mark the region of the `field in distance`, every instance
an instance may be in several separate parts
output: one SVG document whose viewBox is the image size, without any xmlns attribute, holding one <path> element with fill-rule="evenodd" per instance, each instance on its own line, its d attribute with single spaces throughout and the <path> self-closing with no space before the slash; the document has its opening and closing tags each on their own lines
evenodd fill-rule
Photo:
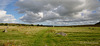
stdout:
<svg viewBox="0 0 100 46">
<path fill-rule="evenodd" d="M 100 46 L 100 27 L 44 27 L 30 26 L 8 26 L 10 27 L 4 26 L 0 26 L 0 46 Z M 7 32 L 3 32 L 6 27 L 7 29 L 6 28 Z M 66 35 L 63 35 L 64 34 Z"/>
</svg>

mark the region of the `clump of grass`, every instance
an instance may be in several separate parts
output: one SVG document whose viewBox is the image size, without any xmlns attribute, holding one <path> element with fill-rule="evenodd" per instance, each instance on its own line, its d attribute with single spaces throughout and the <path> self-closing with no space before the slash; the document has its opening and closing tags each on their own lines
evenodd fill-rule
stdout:
<svg viewBox="0 0 100 46">
<path fill-rule="evenodd" d="M 2 45 L 4 46 L 15 46 L 13 42 L 7 42 Z"/>
<path fill-rule="evenodd" d="M 55 37 L 62 37 L 62 35 L 60 35 L 56 34 Z"/>
<path fill-rule="evenodd" d="M 27 31 L 23 34 L 28 35 L 29 35 L 29 32 Z"/>
<path fill-rule="evenodd" d="M 56 30 L 52 29 L 50 29 L 46 32 L 51 33 L 56 33 Z"/>
<path fill-rule="evenodd" d="M 20 31 L 17 29 L 11 29 L 11 31 Z"/>
<path fill-rule="evenodd" d="M 95 30 L 95 28 L 89 28 L 87 29 Z"/>
<path fill-rule="evenodd" d="M 62 33 L 60 32 L 67 33 L 66 31 L 65 31 L 57 31 L 57 33 Z"/>
</svg>

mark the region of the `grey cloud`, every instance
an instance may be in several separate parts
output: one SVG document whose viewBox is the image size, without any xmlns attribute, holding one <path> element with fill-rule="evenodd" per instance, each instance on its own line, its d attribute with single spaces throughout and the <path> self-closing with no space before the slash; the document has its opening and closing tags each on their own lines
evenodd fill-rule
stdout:
<svg viewBox="0 0 100 46">
<path fill-rule="evenodd" d="M 98 23 L 100 21 L 81 21 L 75 22 L 71 21 L 69 22 L 46 22 L 50 25 L 60 26 L 64 26 L 77 25 L 85 25 Z"/>
<path fill-rule="evenodd" d="M 96 0 L 19 0 L 16 4 L 16 6 L 20 7 L 16 10 L 20 13 L 25 13 L 25 15 L 20 18 L 22 21 L 30 23 L 40 22 L 47 21 L 54 21 L 58 22 L 59 21 L 63 21 L 68 20 L 66 21 L 71 21 L 75 22 L 76 20 L 76 22 L 84 20 L 88 21 L 91 20 L 89 21 L 96 20 L 94 21 L 98 20 L 99 22 L 100 14 L 100 10 L 98 9 L 100 6 L 100 1 Z M 92 13 L 92 11 L 98 11 L 96 13 Z M 83 16 L 81 15 L 83 12 L 84 15 Z"/>
<path fill-rule="evenodd" d="M 24 21 L 25 22 L 29 22 L 32 23 L 37 22 L 41 19 L 41 15 L 40 14 L 36 14 L 32 12 L 28 11 L 26 13 L 28 14 L 24 14 L 26 15 L 20 18 L 20 19 Z M 26 20 L 24 20 L 24 19 L 25 19 Z"/>
</svg>

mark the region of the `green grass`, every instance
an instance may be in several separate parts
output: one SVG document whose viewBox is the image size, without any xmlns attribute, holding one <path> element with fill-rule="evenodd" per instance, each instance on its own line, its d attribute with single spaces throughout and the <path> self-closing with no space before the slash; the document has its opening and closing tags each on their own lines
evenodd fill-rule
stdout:
<svg viewBox="0 0 100 46">
<path fill-rule="evenodd" d="M 25 26 L 8 26 L 10 27 L 6 30 L 9 32 L 3 33 L 5 32 L 1 32 L 7 27 L 5 26 L 0 26 L 0 46 L 6 45 L 7 46 L 100 46 L 100 27 L 39 27 Z M 67 34 L 66 36 L 56 35 L 57 32 L 63 32 Z M 92 29 L 88 29 L 90 28 L 94 28 L 94 30 Z"/>
</svg>

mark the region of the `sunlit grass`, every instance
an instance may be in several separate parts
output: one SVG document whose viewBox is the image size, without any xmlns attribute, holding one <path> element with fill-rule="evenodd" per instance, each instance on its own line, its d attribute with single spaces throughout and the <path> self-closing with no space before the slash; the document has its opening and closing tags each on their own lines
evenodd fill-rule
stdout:
<svg viewBox="0 0 100 46">
<path fill-rule="evenodd" d="M 100 27 L 35 27 L 33 26 L 34 27 L 30 26 L 8 26 L 10 27 L 6 30 L 9 32 L 1 32 L 6 28 L 8 27 L 4 26 L 0 26 L 0 46 L 6 45 L 10 46 L 14 45 L 12 46 L 100 46 Z M 55 34 L 59 32 L 63 32 L 67 34 L 66 36 L 61 36 Z M 92 29 L 93 28 L 95 29 Z"/>
</svg>

